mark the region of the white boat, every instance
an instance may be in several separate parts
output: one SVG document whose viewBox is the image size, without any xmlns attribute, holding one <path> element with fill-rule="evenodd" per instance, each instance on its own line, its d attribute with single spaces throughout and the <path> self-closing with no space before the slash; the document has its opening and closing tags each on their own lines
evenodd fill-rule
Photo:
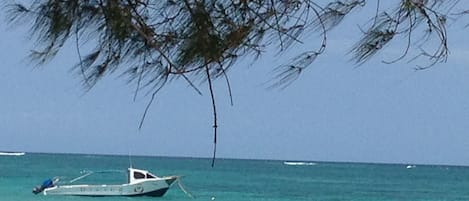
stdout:
<svg viewBox="0 0 469 201">
<path fill-rule="evenodd" d="M 286 161 L 282 163 L 285 165 L 296 166 L 312 166 L 317 164 L 313 162 L 300 162 L 290 161 Z"/>
<path fill-rule="evenodd" d="M 411 169 L 416 168 L 416 165 L 407 165 L 406 167 L 407 169 Z"/>
<path fill-rule="evenodd" d="M 23 152 L 0 152 L 0 156 L 22 156 L 26 154 Z"/>
<path fill-rule="evenodd" d="M 172 184 L 180 177 L 178 176 L 174 176 L 158 177 L 145 170 L 136 169 L 132 168 L 128 168 L 128 183 L 117 185 L 108 185 L 104 184 L 100 185 L 89 185 L 85 184 L 73 185 L 62 185 L 58 184 L 58 179 L 51 179 L 47 180 L 40 186 L 33 189 L 33 193 L 37 194 L 42 192 L 45 195 L 66 195 L 89 196 L 152 196 L 159 197 L 164 195 Z M 88 173 L 69 182 L 71 183 L 87 176 L 92 173 Z"/>
</svg>

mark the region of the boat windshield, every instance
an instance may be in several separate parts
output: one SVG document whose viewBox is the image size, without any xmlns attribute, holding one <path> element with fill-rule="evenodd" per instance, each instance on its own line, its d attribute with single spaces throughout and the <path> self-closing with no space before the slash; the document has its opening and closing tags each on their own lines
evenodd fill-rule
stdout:
<svg viewBox="0 0 469 201">
<path fill-rule="evenodd" d="M 155 178 L 157 177 L 149 173 L 144 174 L 140 172 L 134 172 L 134 179 L 143 179 L 147 178 L 147 179 L 151 178 Z"/>
<path fill-rule="evenodd" d="M 137 179 L 144 179 L 145 178 L 145 174 L 138 172 L 134 172 L 134 178 Z"/>
<path fill-rule="evenodd" d="M 147 179 L 151 179 L 160 178 L 147 171 L 135 169 L 130 169 L 129 167 L 129 173 L 128 182 L 131 183 L 137 180 Z"/>
</svg>

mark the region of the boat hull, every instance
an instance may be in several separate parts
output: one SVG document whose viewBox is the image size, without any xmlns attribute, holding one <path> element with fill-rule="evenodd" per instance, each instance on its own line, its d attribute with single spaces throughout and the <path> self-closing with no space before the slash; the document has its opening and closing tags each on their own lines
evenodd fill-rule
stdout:
<svg viewBox="0 0 469 201">
<path fill-rule="evenodd" d="M 0 152 L 0 156 L 22 156 L 26 154 L 23 152 Z"/>
<path fill-rule="evenodd" d="M 143 181 L 138 183 L 117 185 L 61 185 L 48 188 L 43 191 L 44 195 L 65 195 L 88 196 L 149 196 L 160 197 L 164 195 L 167 191 L 172 183 L 176 180 L 176 177 L 168 177 L 170 178 L 156 179 Z"/>
</svg>

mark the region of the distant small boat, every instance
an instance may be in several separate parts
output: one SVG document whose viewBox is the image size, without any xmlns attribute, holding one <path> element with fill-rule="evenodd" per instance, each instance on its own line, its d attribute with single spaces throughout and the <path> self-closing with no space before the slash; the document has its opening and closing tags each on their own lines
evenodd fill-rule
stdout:
<svg viewBox="0 0 469 201">
<path fill-rule="evenodd" d="M 297 166 L 309 166 L 316 165 L 316 163 L 312 162 L 298 162 L 290 161 L 286 161 L 282 163 L 286 165 Z"/>
<path fill-rule="evenodd" d="M 163 196 L 174 182 L 179 179 L 179 176 L 173 176 L 159 177 L 152 174 L 145 170 L 136 169 L 132 168 L 128 168 L 128 183 L 113 185 L 115 184 L 108 185 L 104 184 L 100 185 L 89 185 L 85 184 L 75 185 L 61 185 L 58 178 L 53 179 L 49 179 L 43 182 L 43 184 L 34 188 L 33 193 L 37 194 L 42 192 L 45 195 L 64 195 L 87 196 L 151 196 L 158 197 Z M 88 173 L 70 181 L 71 183 L 92 174 L 93 172 Z"/>
<path fill-rule="evenodd" d="M 21 156 L 25 155 L 25 152 L 0 152 L 0 156 Z"/>
<path fill-rule="evenodd" d="M 417 167 L 414 165 L 408 165 L 407 164 L 406 169 L 410 169 L 415 168 Z"/>
</svg>

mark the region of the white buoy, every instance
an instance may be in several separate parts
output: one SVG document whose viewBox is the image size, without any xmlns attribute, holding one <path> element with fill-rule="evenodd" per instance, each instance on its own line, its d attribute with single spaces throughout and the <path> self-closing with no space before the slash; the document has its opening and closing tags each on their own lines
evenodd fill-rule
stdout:
<svg viewBox="0 0 469 201">
<path fill-rule="evenodd" d="M 212 198 L 211 196 L 211 200 L 215 200 L 215 199 L 214 195 Z"/>
</svg>

